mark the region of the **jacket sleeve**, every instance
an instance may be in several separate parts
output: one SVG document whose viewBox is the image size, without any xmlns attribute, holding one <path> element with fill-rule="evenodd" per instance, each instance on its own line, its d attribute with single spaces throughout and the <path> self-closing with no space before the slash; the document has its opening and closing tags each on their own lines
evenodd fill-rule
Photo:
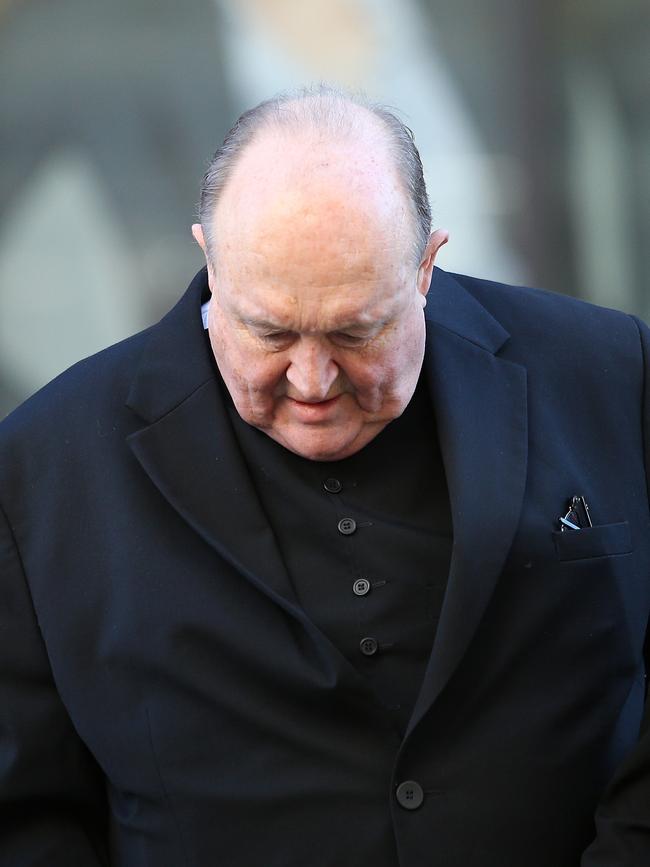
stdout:
<svg viewBox="0 0 650 867">
<path fill-rule="evenodd" d="M 106 842 L 107 808 L 103 781 L 90 755 L 75 731 L 58 695 L 26 582 L 20 556 L 7 518 L 0 507 L 0 867 L 98 867 L 109 863 Z"/>
<path fill-rule="evenodd" d="M 580 867 L 648 867 L 650 863 L 650 699 L 648 691 L 648 672 L 650 668 L 650 622 L 646 628 L 645 653 L 646 688 L 645 712 L 638 743 L 619 769 L 606 791 L 596 813 L 596 838 L 583 855 Z M 645 370 L 643 404 L 643 432 L 646 474 L 646 485 L 650 491 L 650 329 L 642 321 L 635 319 L 639 330 Z M 650 585 L 650 574 L 646 578 Z"/>
</svg>

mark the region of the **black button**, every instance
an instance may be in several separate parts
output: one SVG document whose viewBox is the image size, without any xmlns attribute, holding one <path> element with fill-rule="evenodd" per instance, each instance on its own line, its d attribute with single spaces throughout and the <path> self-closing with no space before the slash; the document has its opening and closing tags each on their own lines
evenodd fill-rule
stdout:
<svg viewBox="0 0 650 867">
<path fill-rule="evenodd" d="M 332 493 L 339 493 L 342 489 L 342 483 L 338 479 L 332 478 L 327 478 L 323 484 L 325 491 Z"/>
<path fill-rule="evenodd" d="M 338 523 L 338 529 L 341 534 L 345 535 L 349 535 L 353 534 L 356 530 L 357 525 L 354 519 L 348 517 L 346 518 L 342 518 Z"/>
<path fill-rule="evenodd" d="M 360 596 L 364 596 L 369 593 L 371 587 L 370 583 L 367 579 L 363 578 L 359 578 L 354 581 L 353 586 L 353 591 L 355 595 Z"/>
<path fill-rule="evenodd" d="M 424 798 L 424 793 L 420 784 L 414 781 L 408 780 L 399 784 L 396 790 L 396 798 L 398 802 L 404 809 L 411 810 L 417 809 L 422 805 Z"/>
<path fill-rule="evenodd" d="M 363 654 L 367 656 L 371 656 L 377 653 L 378 647 L 378 643 L 376 639 L 371 637 L 366 637 L 361 640 L 360 645 L 360 649 Z"/>
</svg>

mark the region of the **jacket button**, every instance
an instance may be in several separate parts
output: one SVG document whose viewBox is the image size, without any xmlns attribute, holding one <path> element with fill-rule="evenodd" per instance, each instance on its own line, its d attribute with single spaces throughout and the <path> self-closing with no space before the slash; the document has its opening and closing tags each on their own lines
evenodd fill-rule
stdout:
<svg viewBox="0 0 650 867">
<path fill-rule="evenodd" d="M 341 534 L 345 535 L 349 535 L 353 534 L 356 530 L 357 525 L 354 519 L 347 517 L 341 519 L 338 523 L 338 529 Z"/>
<path fill-rule="evenodd" d="M 364 596 L 369 593 L 371 587 L 370 583 L 367 579 L 363 578 L 356 579 L 353 584 L 353 591 L 355 595 L 360 596 Z"/>
<path fill-rule="evenodd" d="M 342 489 L 342 483 L 338 479 L 332 478 L 327 478 L 323 484 L 325 491 L 332 493 L 339 493 Z"/>
<path fill-rule="evenodd" d="M 413 810 L 417 809 L 422 805 L 424 798 L 424 793 L 420 784 L 415 781 L 409 780 L 399 784 L 396 790 L 396 798 L 400 806 L 408 810 Z"/>
<path fill-rule="evenodd" d="M 372 656 L 377 653 L 378 647 L 378 643 L 376 639 L 371 637 L 366 637 L 361 640 L 360 645 L 360 649 L 362 653 L 366 656 Z"/>
</svg>

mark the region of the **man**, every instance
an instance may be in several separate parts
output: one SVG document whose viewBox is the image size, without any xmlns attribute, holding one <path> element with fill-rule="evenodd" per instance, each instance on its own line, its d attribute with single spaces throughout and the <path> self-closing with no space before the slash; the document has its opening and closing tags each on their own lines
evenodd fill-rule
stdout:
<svg viewBox="0 0 650 867">
<path fill-rule="evenodd" d="M 440 865 L 444 867 L 641 867 L 650 863 L 650 744 L 641 729 L 645 695 L 644 645 L 650 608 L 646 366 L 648 331 L 631 317 L 548 293 L 448 275 L 433 266 L 447 233 L 433 232 L 419 158 L 407 130 L 385 110 L 323 88 L 266 102 L 240 118 L 206 172 L 197 237 L 208 263 L 173 310 L 158 325 L 73 367 L 11 415 L 1 431 L 0 865 L 11 867 L 236 865 L 243 867 Z"/>
</svg>

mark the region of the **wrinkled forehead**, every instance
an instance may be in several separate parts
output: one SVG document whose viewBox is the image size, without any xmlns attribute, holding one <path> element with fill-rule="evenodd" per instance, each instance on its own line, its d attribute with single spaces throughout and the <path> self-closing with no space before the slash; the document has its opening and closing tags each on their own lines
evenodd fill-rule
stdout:
<svg viewBox="0 0 650 867">
<path fill-rule="evenodd" d="M 368 219 L 365 213 L 352 213 L 345 207 L 346 221 L 339 219 L 339 204 L 320 201 L 313 211 L 310 205 L 289 208 L 289 215 L 261 225 L 242 237 L 235 233 L 226 237 L 217 250 L 215 270 L 216 283 L 223 302 L 241 317 L 264 319 L 294 329 L 334 330 L 349 322 L 361 323 L 386 319 L 408 286 L 414 282 L 415 271 L 398 232 L 394 233 Z M 295 219 L 296 213 L 304 213 L 303 219 Z"/>
<path fill-rule="evenodd" d="M 304 292 L 303 287 L 293 287 L 253 282 L 242 291 L 230 286 L 221 296 L 220 301 L 238 321 L 256 330 L 286 330 L 307 333 L 343 331 L 374 331 L 395 318 L 404 301 L 403 294 L 384 283 L 375 285 L 353 286 L 323 285 Z"/>
</svg>

